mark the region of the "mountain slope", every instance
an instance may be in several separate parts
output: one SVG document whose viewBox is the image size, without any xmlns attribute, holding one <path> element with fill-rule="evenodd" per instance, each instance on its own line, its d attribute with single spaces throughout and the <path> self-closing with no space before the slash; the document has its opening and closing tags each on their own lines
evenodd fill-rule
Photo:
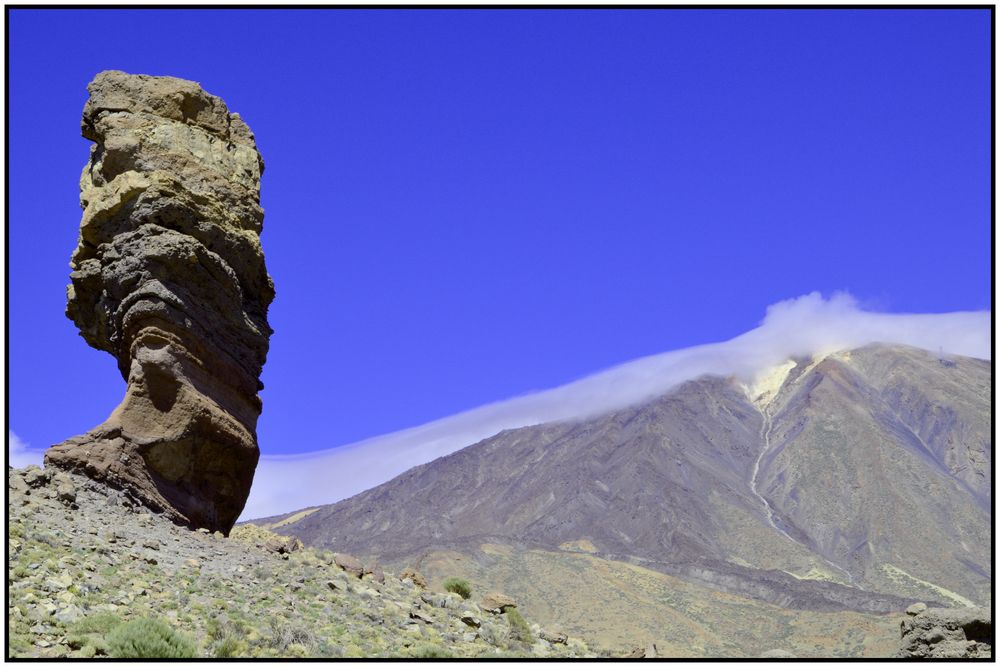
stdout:
<svg viewBox="0 0 1000 667">
<path fill-rule="evenodd" d="M 944 605 L 989 603 L 991 570 L 990 527 L 992 445 L 990 425 L 990 363 L 961 357 L 945 359 L 911 347 L 872 345 L 816 360 L 791 360 L 747 385 L 733 378 L 702 377 L 650 402 L 580 422 L 545 424 L 502 432 L 475 445 L 412 470 L 387 483 L 339 503 L 322 507 L 274 529 L 314 545 L 402 562 L 445 550 L 473 554 L 486 542 L 553 552 L 580 541 L 597 557 L 629 562 L 715 589 L 795 609 L 885 612 L 902 609 L 913 598 Z"/>
<path fill-rule="evenodd" d="M 576 637 L 559 637 L 532 624 L 532 633 L 516 632 L 511 613 L 495 614 L 479 607 L 487 590 L 473 579 L 476 590 L 470 599 L 423 590 L 413 577 L 396 576 L 370 563 L 360 570 L 329 552 L 310 548 L 251 526 L 236 527 L 228 538 L 175 525 L 165 515 L 148 512 L 126 492 L 116 491 L 87 478 L 32 466 L 22 470 L 8 469 L 8 658 L 52 660 L 62 658 L 135 658 L 134 647 L 113 637 L 122 627 L 152 617 L 162 622 L 164 631 L 190 647 L 186 655 L 176 653 L 133 627 L 131 634 L 146 650 L 145 657 L 296 659 L 423 658 L 598 657 L 596 653 Z M 525 612 L 520 624 L 536 621 Z"/>
</svg>

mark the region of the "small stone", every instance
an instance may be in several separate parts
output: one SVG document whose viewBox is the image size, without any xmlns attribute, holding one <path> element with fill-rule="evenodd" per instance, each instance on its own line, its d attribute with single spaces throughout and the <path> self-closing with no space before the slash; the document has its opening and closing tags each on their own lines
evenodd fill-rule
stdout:
<svg viewBox="0 0 1000 667">
<path fill-rule="evenodd" d="M 333 579 L 326 582 L 327 586 L 332 590 L 343 592 L 349 592 L 350 588 L 347 582 L 339 579 Z"/>
<path fill-rule="evenodd" d="M 434 624 L 434 618 L 420 611 L 416 610 L 412 610 L 408 613 L 410 618 L 428 624 Z"/>
<path fill-rule="evenodd" d="M 932 644 L 940 642 L 948 638 L 943 629 L 939 628 L 935 628 L 924 635 L 924 641 L 929 644 Z"/>
<path fill-rule="evenodd" d="M 34 465 L 29 465 L 24 472 L 24 480 L 27 485 L 32 488 L 38 488 L 48 483 L 51 477 L 51 472 Z"/>
<path fill-rule="evenodd" d="M 8 478 L 8 484 L 10 489 L 17 494 L 26 495 L 30 495 L 30 490 L 28 485 L 25 481 L 24 478 L 19 475 L 10 474 Z"/>
<path fill-rule="evenodd" d="M 73 578 L 66 572 L 63 573 L 54 577 L 51 577 L 45 580 L 45 586 L 51 591 L 63 590 L 69 587 L 73 582 Z"/>
<path fill-rule="evenodd" d="M 541 628 L 538 633 L 540 638 L 553 644 L 566 644 L 567 640 L 567 635 L 560 632 L 551 632 Z"/>
<path fill-rule="evenodd" d="M 66 475 L 65 478 L 58 481 L 55 487 L 55 493 L 58 500 L 67 505 L 72 506 L 76 500 L 76 488 L 72 481 Z"/>
<path fill-rule="evenodd" d="M 84 612 L 77 605 L 68 605 L 67 607 L 55 613 L 55 618 L 63 623 L 72 623 L 84 617 Z"/>
<path fill-rule="evenodd" d="M 421 588 L 427 588 L 427 581 L 419 572 L 412 568 L 405 568 L 400 575 L 400 579 L 406 581 L 410 581 Z"/>
<path fill-rule="evenodd" d="M 908 615 L 915 616 L 927 610 L 927 605 L 921 602 L 917 602 L 907 607 L 906 612 Z"/>
</svg>

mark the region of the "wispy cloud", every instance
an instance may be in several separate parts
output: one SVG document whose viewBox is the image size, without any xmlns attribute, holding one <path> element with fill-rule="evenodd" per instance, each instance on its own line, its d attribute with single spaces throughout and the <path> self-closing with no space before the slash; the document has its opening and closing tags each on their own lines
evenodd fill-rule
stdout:
<svg viewBox="0 0 1000 667">
<path fill-rule="evenodd" d="M 18 468 L 22 468 L 32 464 L 42 466 L 43 454 L 43 450 L 33 449 L 10 429 L 8 432 L 8 449 L 9 465 Z"/>
<path fill-rule="evenodd" d="M 863 311 L 849 294 L 839 293 L 828 299 L 814 293 L 771 305 L 759 327 L 726 342 L 696 346 L 639 359 L 553 389 L 498 402 L 419 426 L 345 446 L 301 455 L 262 457 L 243 517 L 253 519 L 347 498 L 388 480 L 410 468 L 455 451 L 508 428 L 588 416 L 630 405 L 660 395 L 682 382 L 705 374 L 732 375 L 748 378 L 793 356 L 806 356 L 878 342 L 904 344 L 944 353 L 990 359 L 990 315 L 988 311 L 939 314 L 887 314 Z"/>
</svg>

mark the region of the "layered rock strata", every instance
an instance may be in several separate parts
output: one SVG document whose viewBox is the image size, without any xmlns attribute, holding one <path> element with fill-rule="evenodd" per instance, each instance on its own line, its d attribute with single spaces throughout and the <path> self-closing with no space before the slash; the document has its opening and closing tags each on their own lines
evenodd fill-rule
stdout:
<svg viewBox="0 0 1000 667">
<path fill-rule="evenodd" d="M 80 184 L 83 214 L 78 245 L 72 257 L 67 312 L 89 345 L 114 355 L 127 386 L 125 397 L 104 424 L 47 450 L 45 464 L 81 473 L 130 493 L 139 501 L 180 523 L 228 533 L 245 505 L 259 456 L 255 430 L 262 405 L 257 392 L 271 332 L 266 313 L 275 293 L 259 240 L 263 219 L 258 190 L 264 165 L 249 127 L 219 99 L 188 80 L 110 72 L 100 72 L 90 84 L 82 121 L 82 136 L 94 142 Z"/>
</svg>

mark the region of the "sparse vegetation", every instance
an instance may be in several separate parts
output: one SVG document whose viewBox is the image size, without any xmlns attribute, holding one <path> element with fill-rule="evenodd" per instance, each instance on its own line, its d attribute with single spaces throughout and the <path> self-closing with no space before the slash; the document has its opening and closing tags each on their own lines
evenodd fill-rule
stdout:
<svg viewBox="0 0 1000 667">
<path fill-rule="evenodd" d="M 295 645 L 302 647 L 313 644 L 314 640 L 312 634 L 303 628 L 297 626 L 285 618 L 277 616 L 269 616 L 268 621 L 270 635 L 267 639 L 267 645 L 283 653 Z"/>
<path fill-rule="evenodd" d="M 533 642 L 533 636 L 530 628 L 525 620 L 516 608 L 509 608 L 504 614 L 510 627 L 510 636 L 512 640 L 518 641 L 529 644 Z"/>
<path fill-rule="evenodd" d="M 84 618 L 77 622 L 70 625 L 67 631 L 67 645 L 78 651 L 73 657 L 91 658 L 97 655 L 108 655 L 108 645 L 105 638 L 111 630 L 124 622 L 118 616 L 108 613 L 99 613 Z"/>
<path fill-rule="evenodd" d="M 471 659 L 496 657 L 498 649 L 522 659 L 546 650 L 552 658 L 595 656 L 594 651 L 583 644 L 537 647 L 511 642 L 507 618 L 483 612 L 470 600 L 458 599 L 474 579 L 458 580 L 457 594 L 434 592 L 386 572 L 384 581 L 349 577 L 333 566 L 332 552 L 305 547 L 287 555 L 273 552 L 267 532 L 259 534 L 261 544 L 197 533 L 119 505 L 85 487 L 78 489 L 78 509 L 68 525 L 65 507 L 56 499 L 32 493 L 11 506 L 8 524 L 24 526 L 22 539 L 9 552 L 8 657 L 38 659 L 119 657 L 125 659 L 187 658 L 206 659 L 256 658 L 261 659 L 313 658 L 344 659 L 406 657 Z M 463 615 L 480 620 L 476 627 L 462 621 Z"/>
<path fill-rule="evenodd" d="M 443 648 L 432 644 L 424 644 L 413 650 L 412 655 L 413 658 L 424 659 L 447 659 L 455 657 L 450 652 Z"/>
<path fill-rule="evenodd" d="M 217 658 L 225 658 L 238 657 L 242 656 L 245 652 L 246 647 L 244 643 L 233 637 L 227 637 L 216 644 L 213 654 Z"/>
<path fill-rule="evenodd" d="M 187 637 L 178 633 L 161 620 L 152 618 L 140 618 L 118 625 L 107 635 L 107 648 L 109 656 L 116 658 L 148 659 L 153 658 L 196 658 L 196 648 L 194 643 Z"/>
<path fill-rule="evenodd" d="M 472 587 L 470 583 L 464 579 L 454 577 L 450 577 L 444 580 L 443 585 L 445 590 L 459 595 L 464 599 L 470 599 L 472 592 Z"/>
</svg>

